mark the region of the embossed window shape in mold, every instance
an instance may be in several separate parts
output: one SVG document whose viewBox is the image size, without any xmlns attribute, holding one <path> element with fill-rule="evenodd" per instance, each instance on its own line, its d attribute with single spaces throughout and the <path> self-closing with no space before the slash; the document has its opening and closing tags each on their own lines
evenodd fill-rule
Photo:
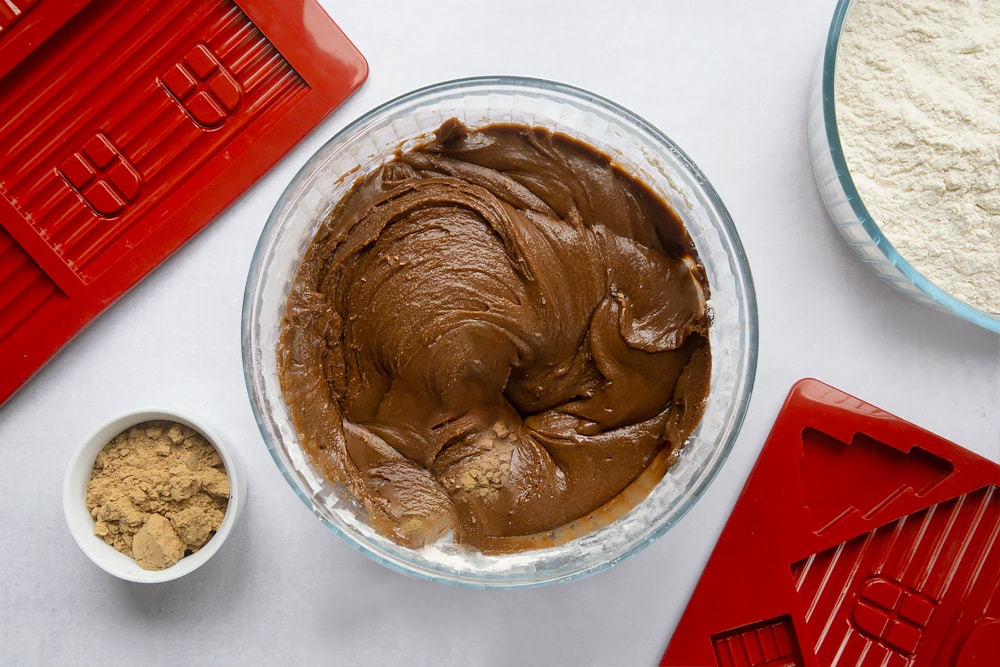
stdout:
<svg viewBox="0 0 1000 667">
<path fill-rule="evenodd" d="M 0 37 L 23 17 L 31 8 L 38 4 L 39 0 L 0 0 Z"/>
<path fill-rule="evenodd" d="M 137 199 L 141 188 L 140 174 L 106 134 L 99 132 L 86 142 L 80 150 L 74 153 L 59 166 L 59 172 L 73 190 L 100 216 L 113 217 L 125 210 L 128 205 Z"/>
<path fill-rule="evenodd" d="M 712 641 L 719 667 L 802 667 L 804 663 L 796 640 L 791 618 L 787 617 L 766 621 L 712 636 Z"/>
<path fill-rule="evenodd" d="M 859 590 L 853 611 L 853 619 L 856 627 L 862 633 L 890 648 L 907 655 L 914 654 L 935 607 L 934 602 L 924 596 L 909 589 L 898 582 L 884 577 L 874 577 L 864 583 Z"/>
<path fill-rule="evenodd" d="M 230 71 L 206 44 L 198 44 L 168 70 L 160 79 L 161 84 L 195 123 L 206 129 L 214 129 L 225 123 L 238 109 L 243 93 L 241 86 Z"/>
</svg>

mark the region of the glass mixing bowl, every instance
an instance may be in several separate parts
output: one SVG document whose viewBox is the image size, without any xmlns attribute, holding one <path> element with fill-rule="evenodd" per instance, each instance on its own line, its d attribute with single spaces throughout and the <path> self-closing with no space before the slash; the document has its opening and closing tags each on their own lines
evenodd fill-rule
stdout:
<svg viewBox="0 0 1000 667">
<path fill-rule="evenodd" d="M 840 0 L 834 12 L 819 70 L 811 90 L 808 121 L 808 143 L 815 180 L 825 205 L 835 225 L 865 265 L 894 287 L 918 301 L 964 319 L 991 331 L 1000 333 L 1000 317 L 969 305 L 941 289 L 910 264 L 894 247 L 868 211 L 856 187 L 846 162 L 837 123 L 835 97 L 835 70 L 842 31 L 856 0 Z"/>
<path fill-rule="evenodd" d="M 447 583 L 487 588 L 527 587 L 577 578 L 606 569 L 650 544 L 671 527 L 701 497 L 728 455 L 743 421 L 754 379 L 757 349 L 756 302 L 749 268 L 734 224 L 715 191 L 691 160 L 664 134 L 628 110 L 584 90 L 544 80 L 494 77 L 451 81 L 417 90 L 381 105 L 347 126 L 310 158 L 284 192 L 264 228 L 248 275 L 242 320 L 243 354 L 247 387 L 258 424 L 271 455 L 291 487 L 320 520 L 362 553 L 395 570 Z M 392 158 L 394 150 L 427 140 L 441 123 L 455 116 L 471 128 L 500 121 L 536 125 L 576 137 L 601 150 L 661 194 L 682 218 L 705 266 L 711 290 L 713 371 L 706 413 L 675 464 L 645 500 L 614 523 L 559 546 L 500 556 L 487 555 L 446 542 L 415 549 L 401 546 L 372 529 L 363 511 L 344 488 L 321 475 L 303 448 L 281 393 L 276 352 L 287 292 L 321 220 L 356 179 Z"/>
</svg>

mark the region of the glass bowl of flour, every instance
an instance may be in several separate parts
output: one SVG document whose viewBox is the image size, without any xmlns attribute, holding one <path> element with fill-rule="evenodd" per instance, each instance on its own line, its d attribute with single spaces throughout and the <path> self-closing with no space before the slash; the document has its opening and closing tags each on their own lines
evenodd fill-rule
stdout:
<svg viewBox="0 0 1000 667">
<path fill-rule="evenodd" d="M 1000 84 L 994 69 L 1000 54 L 1000 6 L 996 3 L 955 3 L 948 0 L 841 0 L 836 7 L 810 105 L 808 132 L 813 171 L 823 200 L 836 226 L 865 263 L 889 283 L 914 298 L 1000 334 L 1000 116 L 997 112 Z"/>
</svg>

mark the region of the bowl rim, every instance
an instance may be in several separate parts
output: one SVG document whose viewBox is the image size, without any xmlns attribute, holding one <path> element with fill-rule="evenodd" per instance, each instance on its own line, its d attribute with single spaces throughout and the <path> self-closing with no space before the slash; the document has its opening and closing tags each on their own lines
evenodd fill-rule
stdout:
<svg viewBox="0 0 1000 667">
<path fill-rule="evenodd" d="M 684 517 L 715 479 L 731 453 L 746 417 L 755 379 L 759 351 L 758 308 L 753 278 L 741 238 L 729 212 L 718 193 L 697 165 L 666 134 L 634 112 L 605 97 L 572 85 L 542 78 L 504 75 L 487 75 L 451 79 L 419 87 L 392 98 L 371 108 L 337 131 L 309 156 L 293 177 L 273 208 L 263 228 L 252 259 L 245 287 L 241 328 L 245 380 L 252 409 L 266 447 L 286 481 L 298 497 L 330 529 L 354 549 L 391 570 L 424 579 L 464 587 L 491 589 L 530 588 L 578 579 L 603 571 L 638 553 L 657 540 Z M 253 310 L 256 282 L 262 273 L 266 243 L 272 237 L 287 206 L 303 190 L 317 161 L 328 154 L 332 145 L 358 130 L 388 109 L 399 108 L 432 94 L 462 94 L 470 88 L 504 87 L 522 93 L 534 90 L 542 94 L 552 94 L 592 105 L 609 114 L 617 115 L 654 139 L 672 154 L 701 190 L 716 214 L 734 278 L 744 299 L 737 305 L 741 317 L 740 346 L 745 356 L 743 373 L 736 381 L 735 399 L 727 407 L 723 441 L 709 459 L 710 468 L 691 489 L 692 497 L 686 500 L 659 527 L 615 557 L 542 580 L 498 579 L 454 572 L 444 573 L 407 562 L 400 562 L 357 538 L 323 516 L 287 468 L 268 429 L 268 418 L 259 404 L 254 378 L 251 340 L 255 340 L 250 314 Z"/>
<path fill-rule="evenodd" d="M 232 532 L 245 504 L 247 480 L 243 465 L 231 443 L 201 419 L 173 409 L 147 407 L 127 410 L 106 419 L 86 436 L 70 457 L 63 479 L 62 498 L 64 516 L 73 539 L 86 556 L 101 569 L 117 578 L 136 583 L 161 583 L 178 579 L 198 569 L 215 555 Z M 93 464 L 98 454 L 115 436 L 131 426 L 154 420 L 171 421 L 190 427 L 202 435 L 220 455 L 230 482 L 230 496 L 222 523 L 210 540 L 197 551 L 183 558 L 175 564 L 162 570 L 145 570 L 130 556 L 119 552 L 93 533 L 94 521 L 86 506 L 86 487 L 92 475 Z"/>
<path fill-rule="evenodd" d="M 946 292 L 929 280 L 899 253 L 881 229 L 863 202 L 855 184 L 846 160 L 837 123 L 835 86 L 836 80 L 836 64 L 840 41 L 845 24 L 857 0 L 838 0 L 828 32 L 823 54 L 821 83 L 823 123 L 829 151 L 839 183 L 860 225 L 889 263 L 907 280 L 933 303 L 944 310 L 993 332 L 1000 333 L 1000 315 L 994 315 L 970 305 Z"/>
</svg>

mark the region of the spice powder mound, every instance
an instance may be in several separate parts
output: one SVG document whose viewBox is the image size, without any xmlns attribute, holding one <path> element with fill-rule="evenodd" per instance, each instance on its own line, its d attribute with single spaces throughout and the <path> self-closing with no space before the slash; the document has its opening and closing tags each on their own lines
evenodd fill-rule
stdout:
<svg viewBox="0 0 1000 667">
<path fill-rule="evenodd" d="M 144 570 L 160 570 L 170 567 L 208 542 L 221 525 L 228 504 L 230 485 L 223 463 L 217 451 L 200 433 L 184 425 L 168 421 L 147 421 L 125 430 L 109 442 L 97 456 L 92 476 L 87 488 L 87 507 L 96 522 L 94 532 L 117 550 L 135 559 Z"/>
</svg>

